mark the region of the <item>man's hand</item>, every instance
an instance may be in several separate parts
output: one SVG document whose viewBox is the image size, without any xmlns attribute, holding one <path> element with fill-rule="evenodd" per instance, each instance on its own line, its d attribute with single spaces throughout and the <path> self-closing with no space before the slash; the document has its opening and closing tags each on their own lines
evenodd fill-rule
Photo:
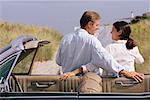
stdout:
<svg viewBox="0 0 150 100">
<path fill-rule="evenodd" d="M 74 72 L 66 72 L 68 73 L 64 73 L 60 78 L 60 80 L 66 80 L 68 78 L 72 77 L 76 75 Z"/>
<path fill-rule="evenodd" d="M 83 71 L 82 67 L 79 68 L 71 72 L 68 72 L 64 74 L 60 77 L 60 80 L 66 80 L 66 79 L 74 76 L 78 74 L 83 72 Z"/>
<path fill-rule="evenodd" d="M 132 71 L 133 72 L 129 72 L 125 70 L 120 71 L 119 73 L 124 75 L 125 77 L 132 78 L 138 82 L 142 82 L 144 78 L 144 74 Z"/>
</svg>

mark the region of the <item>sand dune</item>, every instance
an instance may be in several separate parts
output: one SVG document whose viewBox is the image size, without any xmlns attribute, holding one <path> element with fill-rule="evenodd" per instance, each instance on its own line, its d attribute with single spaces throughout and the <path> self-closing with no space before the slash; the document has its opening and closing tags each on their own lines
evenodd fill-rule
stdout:
<svg viewBox="0 0 150 100">
<path fill-rule="evenodd" d="M 33 64 L 33 68 L 31 74 L 34 75 L 54 75 L 59 74 L 61 70 L 61 66 L 58 66 L 55 61 L 57 51 L 56 49 L 55 55 L 54 53 L 53 59 L 48 61 L 36 62 Z"/>
</svg>

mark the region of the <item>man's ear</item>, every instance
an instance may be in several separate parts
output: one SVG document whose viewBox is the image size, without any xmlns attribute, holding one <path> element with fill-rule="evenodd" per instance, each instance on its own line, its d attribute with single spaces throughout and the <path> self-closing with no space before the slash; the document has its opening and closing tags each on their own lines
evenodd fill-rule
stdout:
<svg viewBox="0 0 150 100">
<path fill-rule="evenodd" d="M 87 25 L 88 25 L 89 29 L 92 25 L 93 27 L 93 22 L 91 21 L 89 21 Z"/>
</svg>

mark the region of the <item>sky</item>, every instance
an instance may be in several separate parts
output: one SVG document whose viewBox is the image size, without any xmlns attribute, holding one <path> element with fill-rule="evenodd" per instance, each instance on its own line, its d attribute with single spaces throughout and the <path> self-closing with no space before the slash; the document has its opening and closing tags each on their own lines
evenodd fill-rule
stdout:
<svg viewBox="0 0 150 100">
<path fill-rule="evenodd" d="M 79 26 L 79 21 L 82 14 L 87 10 L 93 10 L 99 13 L 102 18 L 100 22 L 102 26 L 105 22 L 111 24 L 116 21 L 121 19 L 122 18 L 130 17 L 131 15 L 131 11 L 133 11 L 135 16 L 140 15 L 141 15 L 146 12 L 150 12 L 150 0 L 0 0 L 0 20 L 9 22 L 14 23 L 24 24 L 31 25 L 43 26 L 43 27 L 47 26 L 54 29 L 58 30 L 61 34 L 65 34 L 73 31 L 75 26 Z"/>
</svg>

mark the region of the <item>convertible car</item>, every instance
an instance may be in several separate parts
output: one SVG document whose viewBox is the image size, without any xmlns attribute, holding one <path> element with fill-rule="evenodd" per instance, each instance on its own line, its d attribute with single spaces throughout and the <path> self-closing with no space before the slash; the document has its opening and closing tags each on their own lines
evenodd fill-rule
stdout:
<svg viewBox="0 0 150 100">
<path fill-rule="evenodd" d="M 0 49 L 0 93 L 1 99 L 40 99 L 38 100 L 45 99 L 58 99 L 62 100 L 69 99 L 80 100 L 92 99 L 90 100 L 97 99 L 107 99 L 114 100 L 119 99 L 119 100 L 127 98 L 130 99 L 142 99 L 142 100 L 150 98 L 150 74 L 145 74 L 145 78 L 143 82 L 142 83 L 138 83 L 134 80 L 123 77 L 116 78 L 108 77 L 103 77 L 103 85 L 102 92 L 100 93 L 81 93 L 77 91 L 77 89 L 80 83 L 81 79 L 80 77 L 76 76 L 63 81 L 59 80 L 60 76 L 59 74 L 53 75 L 33 75 L 31 74 L 33 65 L 34 62 L 37 54 L 38 54 L 38 50 L 43 49 L 44 49 L 44 45 L 45 45 L 51 42 L 48 41 L 38 40 L 34 37 L 30 36 L 20 36 L 14 40 L 6 47 L 2 49 Z"/>
</svg>

